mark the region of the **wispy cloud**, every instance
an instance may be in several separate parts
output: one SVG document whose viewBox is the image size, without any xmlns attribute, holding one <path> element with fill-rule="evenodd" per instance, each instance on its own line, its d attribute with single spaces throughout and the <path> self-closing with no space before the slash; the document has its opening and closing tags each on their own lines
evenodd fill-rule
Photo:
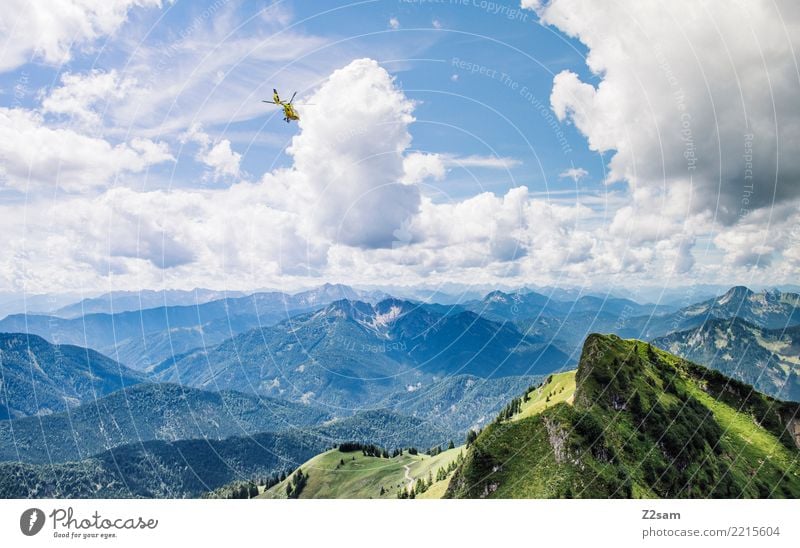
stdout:
<svg viewBox="0 0 800 548">
<path fill-rule="evenodd" d="M 559 174 L 559 178 L 567 178 L 572 179 L 575 183 L 589 175 L 588 171 L 582 168 L 578 167 L 578 168 L 573 167 L 563 171 Z"/>
<path fill-rule="evenodd" d="M 520 160 L 509 157 L 482 155 L 474 155 L 462 156 L 446 154 L 442 156 L 445 166 L 450 167 L 477 168 L 500 169 L 510 169 L 518 166 L 522 164 Z"/>
</svg>

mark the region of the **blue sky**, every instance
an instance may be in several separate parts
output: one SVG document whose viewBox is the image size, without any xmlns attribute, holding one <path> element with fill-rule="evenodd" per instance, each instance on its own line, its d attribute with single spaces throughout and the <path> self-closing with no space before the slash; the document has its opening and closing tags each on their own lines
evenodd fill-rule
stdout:
<svg viewBox="0 0 800 548">
<path fill-rule="evenodd" d="M 4 159 L 0 193 L 5 228 L 17 237 L 0 270 L 3 290 L 65 290 L 101 285 L 111 288 L 206 286 L 241 288 L 302 285 L 328 279 L 353 283 L 437 284 L 447 282 L 671 285 L 725 280 L 742 283 L 767 276 L 782 284 L 796 275 L 796 165 L 780 158 L 782 143 L 791 143 L 798 132 L 791 98 L 799 85 L 793 67 L 794 32 L 776 35 L 770 24 L 777 9 L 787 30 L 795 27 L 798 13 L 790 4 L 755 2 L 750 8 L 723 14 L 683 5 L 644 8 L 628 1 L 604 10 L 584 0 L 461 1 L 275 2 L 121 0 L 73 7 L 68 0 L 46 13 L 11 7 L 0 21 L 6 40 L 0 56 L 0 158 Z M 285 124 L 278 109 L 261 102 L 276 86 L 285 98 L 297 89 L 301 124 Z M 744 154 L 755 151 L 756 192 L 748 193 Z M 753 44 L 735 34 L 745 17 L 752 25 Z M 729 99 L 731 86 L 739 86 L 739 100 Z M 697 155 L 698 166 L 689 165 L 688 150 Z"/>
</svg>

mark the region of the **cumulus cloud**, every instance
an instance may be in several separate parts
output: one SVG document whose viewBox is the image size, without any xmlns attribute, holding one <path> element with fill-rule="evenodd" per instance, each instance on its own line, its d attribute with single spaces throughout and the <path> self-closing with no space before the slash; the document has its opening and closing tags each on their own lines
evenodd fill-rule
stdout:
<svg viewBox="0 0 800 548">
<path fill-rule="evenodd" d="M 213 141 L 208 134 L 204 132 L 199 124 L 194 124 L 182 137 L 182 142 L 193 142 L 199 145 L 199 149 L 195 158 L 210 168 L 215 179 L 227 177 L 237 177 L 240 173 L 241 154 L 234 152 L 228 139 L 222 139 L 216 142 Z"/>
<path fill-rule="evenodd" d="M 600 83 L 587 83 L 571 70 L 556 75 L 550 101 L 558 119 L 571 121 L 585 135 L 592 150 L 612 153 L 608 181 L 626 181 L 633 187 L 685 187 L 679 192 L 690 197 L 688 214 L 711 211 L 722 224 L 735 224 L 743 211 L 772 206 L 776 202 L 796 199 L 800 193 L 800 156 L 794 153 L 800 138 L 800 109 L 796 108 L 800 89 L 794 54 L 800 47 L 800 6 L 788 1 L 729 2 L 721 0 L 700 3 L 689 0 L 653 3 L 625 0 L 608 5 L 585 0 L 552 0 L 546 3 L 527 0 L 521 5 L 536 10 L 542 21 L 582 41 L 588 49 L 587 64 Z"/>
<path fill-rule="evenodd" d="M 787 272 L 795 272 L 800 263 L 800 251 L 800 211 L 796 204 L 787 203 L 771 209 L 760 209 L 743 218 L 736 226 L 725 227 L 714 236 L 713 242 L 716 247 L 724 252 L 724 262 L 727 267 L 738 267 L 764 269 L 778 262 L 774 259 L 780 255 L 783 260 L 777 265 L 779 269 Z"/>
<path fill-rule="evenodd" d="M 404 174 L 403 181 L 412 184 L 418 183 L 426 179 L 431 178 L 438 181 L 444 179 L 446 172 L 446 167 L 441 155 L 437 154 L 423 153 L 416 152 L 407 155 L 404 159 L 403 164 Z"/>
<path fill-rule="evenodd" d="M 115 69 L 107 72 L 94 69 L 85 74 L 64 73 L 61 78 L 61 85 L 57 87 L 42 100 L 42 111 L 46 113 L 66 116 L 76 125 L 92 128 L 101 125 L 101 113 L 97 112 L 98 103 L 101 107 L 106 101 L 117 101 L 125 98 L 136 83 L 135 79 L 120 76 Z"/>
<path fill-rule="evenodd" d="M 405 174 L 403 154 L 412 140 L 407 128 L 412 121 L 413 104 L 394 84 L 393 78 L 373 59 L 359 59 L 334 72 L 309 100 L 314 106 L 307 106 L 299 121 L 300 131 L 287 151 L 294 159 L 294 175 L 285 191 L 301 197 L 292 206 L 302 212 L 310 230 L 332 241 L 356 247 L 391 247 L 393 232 L 408 218 L 418 211 L 420 200 L 419 190 L 415 186 L 402 183 Z"/>
<path fill-rule="evenodd" d="M 389 19 L 389 24 L 390 28 L 395 29 L 395 30 L 400 28 L 400 24 L 399 20 L 395 17 L 393 17 Z"/>
<path fill-rule="evenodd" d="M 215 174 L 219 176 L 237 176 L 240 172 L 240 165 L 241 155 L 233 151 L 229 140 L 223 139 L 214 145 L 203 157 L 203 161 L 214 170 Z"/>
<path fill-rule="evenodd" d="M 67 128 L 54 128 L 46 125 L 40 114 L 29 110 L 0 108 L 0 179 L 5 185 L 19 189 L 41 186 L 57 186 L 62 189 L 71 192 L 107 185 L 121 174 L 142 172 L 151 166 L 173 159 L 166 144 L 145 139 L 134 139 L 129 142 L 113 145 L 104 139 L 88 136 Z"/>
<path fill-rule="evenodd" d="M 91 198 L 73 198 L 58 203 L 51 211 L 42 206 L 41 217 L 29 218 L 25 233 L 41 242 L 41 254 L 22 247 L 14 251 L 26 256 L 24 264 L 60 263 L 82 273 L 75 280 L 114 273 L 121 282 L 171 275 L 189 279 L 212 276 L 254 285 L 262 284 L 265 277 L 320 275 L 332 245 L 350 249 L 354 252 L 391 247 L 394 231 L 419 212 L 420 194 L 416 186 L 404 183 L 404 153 L 412 140 L 408 132 L 413 104 L 396 88 L 392 77 L 374 61 L 361 58 L 334 72 L 315 94 L 301 117 L 300 130 L 289 148 L 293 166 L 269 172 L 257 183 L 240 182 L 224 189 L 139 192 L 124 187 Z M 194 126 L 183 138 L 199 144 L 203 158 L 211 164 L 216 146 L 202 129 Z M 0 269 L 8 279 L 18 274 L 18 263 L 8 263 Z M 9 206 L 2 212 L 13 219 L 15 209 Z M 55 131 L 37 126 L 39 131 Z"/>
<path fill-rule="evenodd" d="M 16 279 L 21 264 L 37 265 L 36 274 L 23 276 L 30 287 L 44 286 L 50 263 L 72 272 L 71 280 L 85 280 L 113 273 L 119 284 L 147 285 L 147 280 L 193 280 L 193 284 L 236 283 L 246 286 L 264 285 L 266 279 L 313 276 L 383 279 L 389 276 L 426 278 L 435 275 L 503 276 L 587 263 L 592 259 L 593 237 L 582 222 L 594 212 L 583 206 L 558 205 L 532 199 L 526 187 L 517 187 L 499 196 L 488 192 L 448 203 L 437 203 L 422 194 L 418 183 L 426 178 L 445 178 L 447 167 L 457 165 L 502 169 L 517 163 L 509 158 L 409 152 L 413 105 L 383 68 L 370 59 L 360 59 L 333 73 L 315 93 L 302 113 L 299 131 L 288 150 L 293 162 L 289 167 L 268 172 L 257 182 L 240 182 L 223 189 L 138 192 L 129 188 L 115 188 L 88 199 L 76 197 L 39 209 L 27 220 L 26 233 L 41 243 L 35 250 L 25 247 L 23 238 L 15 242 L 9 256 L 19 259 L 0 266 L 0 278 Z M 198 144 L 205 155 L 214 149 L 212 139 L 199 127 L 193 127 L 183 138 Z"/>
<path fill-rule="evenodd" d="M 33 59 L 38 59 L 51 64 L 65 63 L 71 58 L 71 48 L 90 43 L 104 36 L 111 35 L 126 21 L 129 10 L 135 7 L 161 7 L 161 0 L 54 0 L 47 2 L 29 2 L 25 0 L 6 0 L 0 13 L 0 34 L 4 37 L 3 51 L 0 57 L 0 71 L 11 70 Z"/>
</svg>

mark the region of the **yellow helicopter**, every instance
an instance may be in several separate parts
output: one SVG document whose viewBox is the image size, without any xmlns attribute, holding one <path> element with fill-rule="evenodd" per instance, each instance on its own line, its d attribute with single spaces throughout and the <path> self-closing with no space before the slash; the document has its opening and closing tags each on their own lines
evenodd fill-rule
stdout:
<svg viewBox="0 0 800 548">
<path fill-rule="evenodd" d="M 284 121 L 288 123 L 292 121 L 297 121 L 300 119 L 298 114 L 293 105 L 293 101 L 297 93 L 296 90 L 289 101 L 285 102 L 281 100 L 276 89 L 273 89 L 273 101 L 266 100 L 262 100 L 262 102 L 278 105 L 284 109 Z"/>
</svg>

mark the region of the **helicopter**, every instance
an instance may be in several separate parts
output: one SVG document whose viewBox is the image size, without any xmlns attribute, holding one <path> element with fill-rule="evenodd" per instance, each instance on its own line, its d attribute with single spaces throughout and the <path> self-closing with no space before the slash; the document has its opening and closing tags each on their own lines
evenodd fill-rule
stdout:
<svg viewBox="0 0 800 548">
<path fill-rule="evenodd" d="M 292 120 L 297 121 L 300 119 L 298 114 L 293 105 L 293 101 L 298 92 L 295 91 L 289 101 L 285 102 L 281 100 L 276 89 L 273 88 L 273 101 L 266 100 L 262 100 L 262 102 L 278 105 L 284 109 L 284 121 L 289 124 Z"/>
</svg>

